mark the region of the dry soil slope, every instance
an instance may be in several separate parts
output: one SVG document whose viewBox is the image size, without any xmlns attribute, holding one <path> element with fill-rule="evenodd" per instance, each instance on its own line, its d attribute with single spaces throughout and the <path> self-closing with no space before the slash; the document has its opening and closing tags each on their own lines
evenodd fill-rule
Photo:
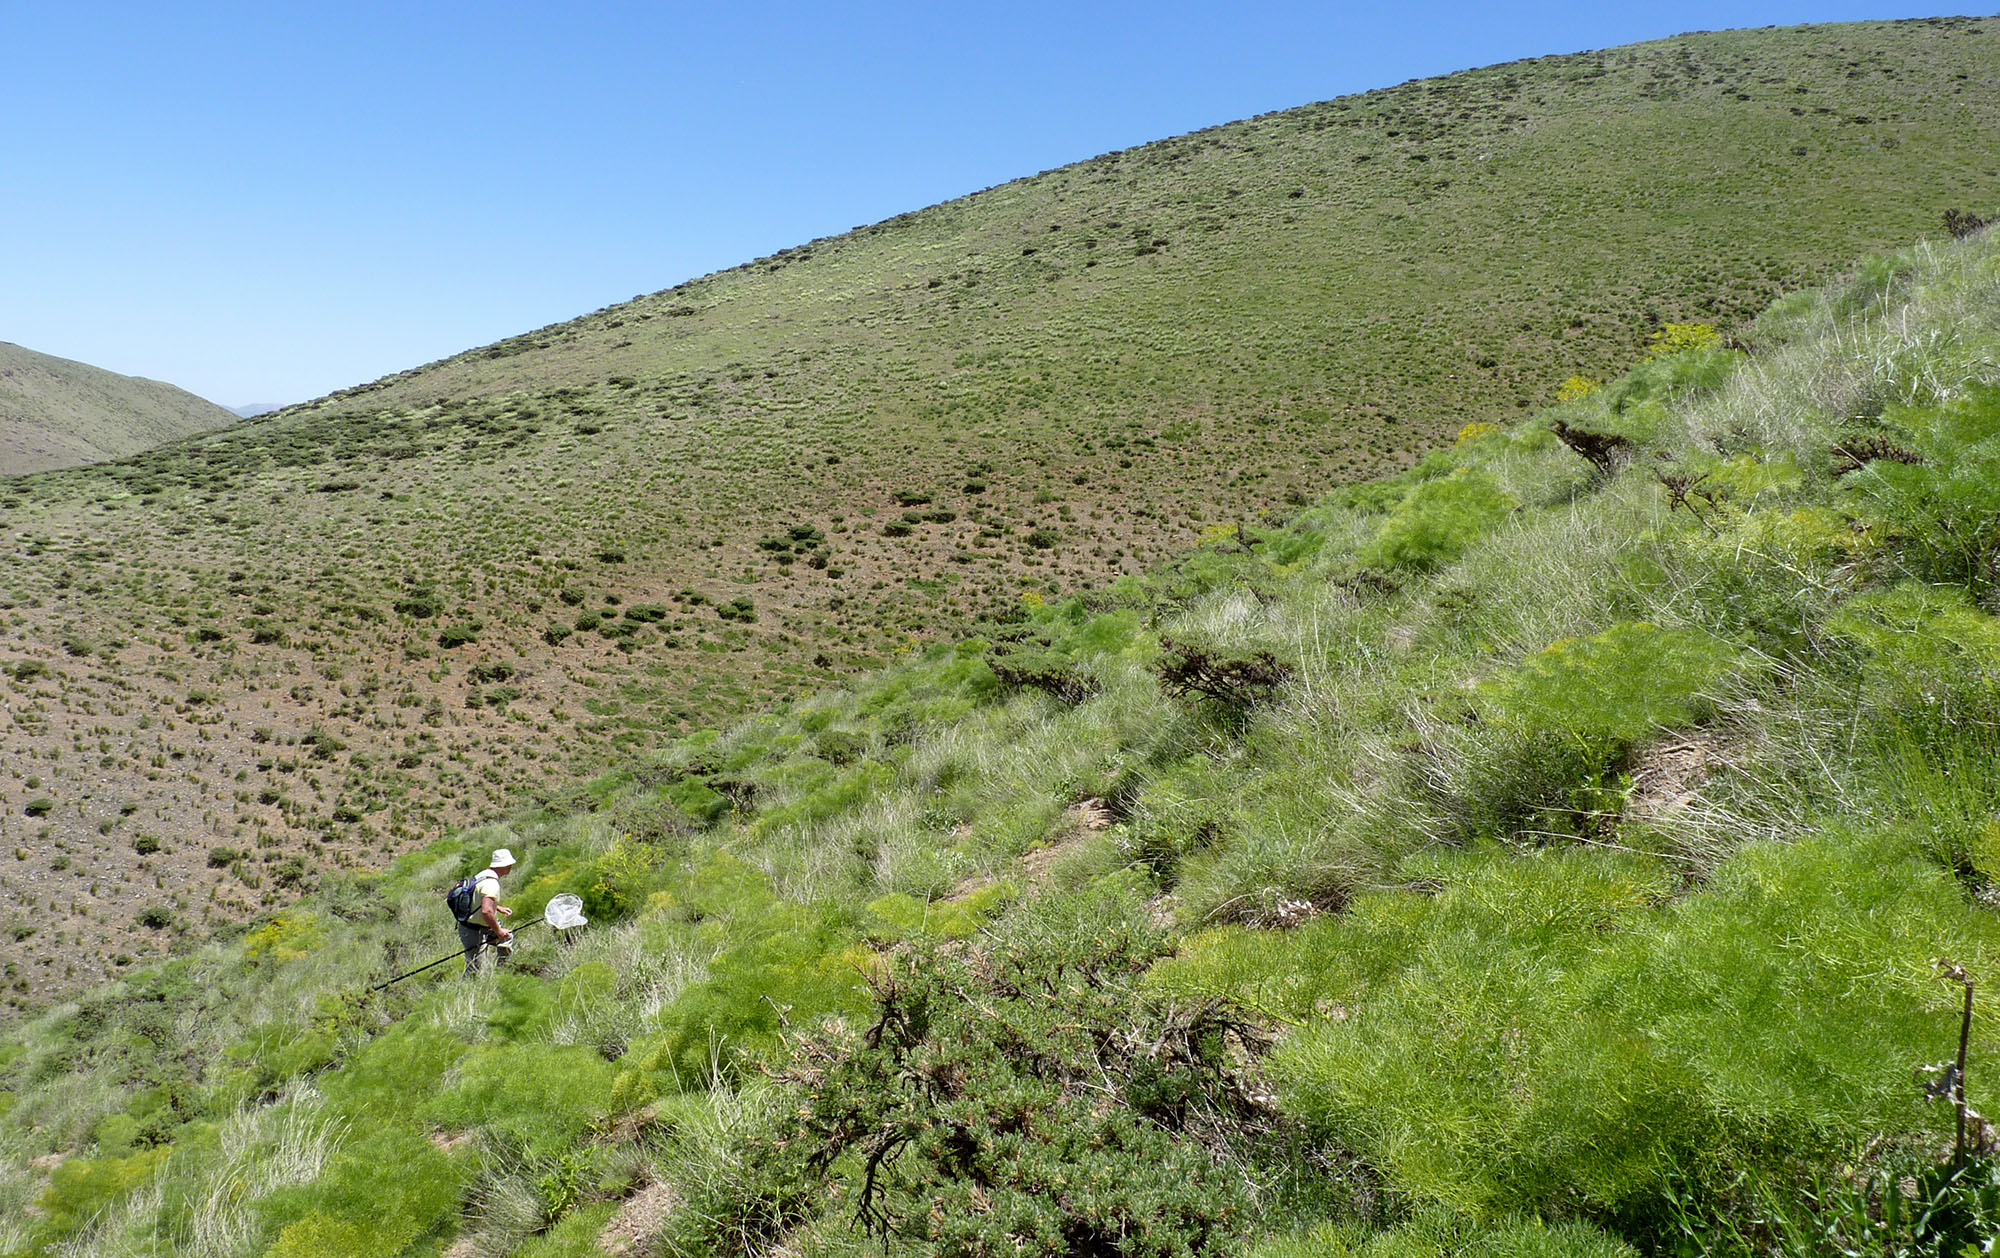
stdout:
<svg viewBox="0 0 2000 1258">
<path fill-rule="evenodd" d="M 169 384 L 119 374 L 0 341 L 0 476 L 75 467 L 122 458 L 186 436 L 234 424 L 238 417 L 222 407 Z"/>
</svg>

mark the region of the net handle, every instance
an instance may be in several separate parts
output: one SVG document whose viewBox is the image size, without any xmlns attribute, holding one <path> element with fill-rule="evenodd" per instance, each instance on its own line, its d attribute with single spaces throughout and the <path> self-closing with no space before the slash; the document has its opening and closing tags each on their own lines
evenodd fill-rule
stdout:
<svg viewBox="0 0 2000 1258">
<path fill-rule="evenodd" d="M 581 898 L 572 894 L 565 894 L 550 901 L 542 918 L 524 924 L 514 930 L 514 934 L 545 921 L 554 929 L 563 930 L 586 924 L 587 920 L 581 913 Z M 465 955 L 468 950 L 463 949 L 368 988 L 366 993 L 371 994 L 403 980 Z"/>
</svg>

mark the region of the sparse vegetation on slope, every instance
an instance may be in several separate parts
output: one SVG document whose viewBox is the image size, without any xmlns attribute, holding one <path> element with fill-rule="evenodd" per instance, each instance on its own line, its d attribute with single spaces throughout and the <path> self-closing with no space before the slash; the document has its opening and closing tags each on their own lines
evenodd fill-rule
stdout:
<svg viewBox="0 0 2000 1258">
<path fill-rule="evenodd" d="M 49 1011 L 0 1040 L 0 1251 L 295 1255 L 424 1253 L 907 1254 L 1961 1254 L 1995 1234 L 1994 1026 L 1983 984 L 2000 960 L 1994 545 L 1980 532 L 2000 450 L 2000 240 L 1984 236 L 1871 261 L 1835 287 L 1781 299 L 1751 329 L 1752 354 L 1703 336 L 1516 425 L 1472 427 L 1404 473 L 1335 491 L 1283 525 L 1230 530 L 1153 574 L 1024 610 L 1018 632 L 942 646 L 728 729 L 696 733 L 501 824 L 445 839 L 378 875 L 343 875 L 249 931 Z M 525 918 L 562 891 L 583 896 L 592 926 L 524 949 L 515 972 L 363 989 L 449 946 L 437 893 L 497 842 L 524 855 L 511 896 Z M 1607 469 L 1582 453 L 1617 440 L 1625 453 Z"/>
<path fill-rule="evenodd" d="M 167 384 L 119 374 L 0 342 L 0 477 L 109 461 L 234 423 L 238 417 L 222 407 Z"/>
<path fill-rule="evenodd" d="M 1313 105 L 1103 157 L 871 226 L 117 465 L 0 484 L 1 665 L 11 724 L 0 744 L 0 852 L 18 853 L 3 890 L 61 920 L 0 948 L 20 969 L 9 996 L 30 1005 L 293 896 L 325 869 L 368 866 L 593 767 L 816 687 L 1014 608 L 1141 572 L 1205 536 L 1254 535 L 1332 485 L 1382 475 L 1469 422 L 1503 422 L 1626 365 L 1675 324 L 1733 325 L 1778 292 L 1987 204 L 2000 140 L 2000 30 L 1991 19 L 1697 34 L 1638 47 L 1510 64 Z M 1469 477 L 1427 485 L 1372 544 L 1391 573 L 1451 564 L 1472 516 L 1504 523 L 1519 492 Z M 107 928 L 158 905 L 168 925 L 113 946 Z"/>
</svg>

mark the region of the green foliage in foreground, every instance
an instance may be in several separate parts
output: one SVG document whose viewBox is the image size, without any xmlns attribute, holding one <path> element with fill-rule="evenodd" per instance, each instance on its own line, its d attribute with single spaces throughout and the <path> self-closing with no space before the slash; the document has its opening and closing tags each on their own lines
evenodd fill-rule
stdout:
<svg viewBox="0 0 2000 1258">
<path fill-rule="evenodd" d="M 1336 492 L 1285 523 L 1232 528 L 1175 566 L 1088 597 L 1024 607 L 1018 621 L 721 732 L 703 732 L 522 814 L 326 887 L 242 934 L 51 1010 L 0 1039 L 0 1254 L 590 1255 L 628 1242 L 670 1254 L 1582 1255 L 1980 1252 L 2000 1213 L 1991 1128 L 1950 1101 L 1964 992 L 1940 960 L 1975 978 L 1965 1095 L 1975 1111 L 2000 1099 L 2000 1045 L 1989 997 L 2000 944 L 2000 645 L 1983 463 L 2000 427 L 2000 243 L 1978 238 L 1865 269 L 1850 286 L 1776 305 L 1753 331 L 1759 358 L 1695 343 L 1514 428 L 1474 429 L 1406 475 Z M 365 988 L 450 948 L 440 892 L 499 844 L 523 855 L 507 895 L 522 923 L 562 892 L 585 898 L 589 928 L 526 934 L 514 970 L 468 983 L 449 966 L 373 994 Z"/>
<path fill-rule="evenodd" d="M 1261 1034 L 1220 1000 L 1184 1007 L 1138 999 L 1132 983 L 1161 945 L 1136 902 L 1113 882 L 1088 895 L 1043 900 L 1005 942 L 966 952 L 890 956 L 874 971 L 872 1020 L 865 1030 L 842 1021 L 794 1043 L 783 1082 L 801 1095 L 799 1111 L 770 1113 L 765 1129 L 739 1137 L 741 1166 L 691 1202 L 668 1246 L 676 1253 L 755 1253 L 783 1239 L 795 1251 L 844 1246 L 855 1224 L 891 1248 L 970 1255 L 1116 1253 L 1161 1257 L 1213 1252 L 1316 1176 L 1289 1161 L 1296 1155 L 1246 1085 L 1247 1046 Z M 1321 1205 L 1332 1193 L 1321 1185 L 1307 1190 Z"/>
</svg>

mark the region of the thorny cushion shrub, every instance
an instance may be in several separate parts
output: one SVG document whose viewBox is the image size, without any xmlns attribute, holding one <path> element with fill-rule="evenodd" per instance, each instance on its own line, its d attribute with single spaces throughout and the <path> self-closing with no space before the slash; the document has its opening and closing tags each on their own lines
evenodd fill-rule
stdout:
<svg viewBox="0 0 2000 1258">
<path fill-rule="evenodd" d="M 1136 978 L 1158 949 L 1155 938 L 1112 921 L 1056 932 L 1010 931 L 1007 945 L 896 952 L 871 969 L 869 1017 L 790 1037 L 791 1062 L 777 1077 L 796 1101 L 771 1106 L 767 1124 L 742 1134 L 740 1154 L 747 1173 L 715 1184 L 678 1216 L 677 1252 L 748 1253 L 797 1229 L 856 1227 L 925 1252 L 986 1256 L 1108 1253 L 1159 1258 L 1237 1252 L 1243 1236 L 1261 1221 L 1242 1159 L 1279 1138 L 1279 1125 L 1254 1083 L 1254 1054 L 1264 1033 L 1224 1000 L 1156 1003 L 1138 993 Z"/>
</svg>

